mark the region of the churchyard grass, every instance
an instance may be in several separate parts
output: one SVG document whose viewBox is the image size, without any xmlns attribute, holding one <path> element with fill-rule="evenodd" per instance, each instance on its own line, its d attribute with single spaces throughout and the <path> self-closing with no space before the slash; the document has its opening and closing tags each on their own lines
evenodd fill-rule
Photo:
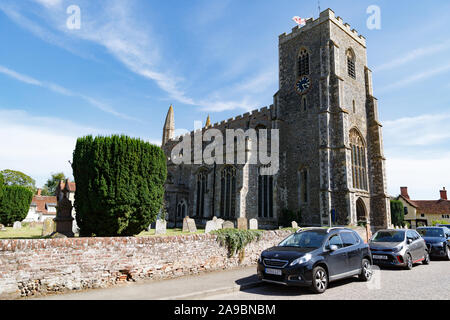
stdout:
<svg viewBox="0 0 450 320">
<path fill-rule="evenodd" d="M 181 228 L 177 228 L 175 229 L 167 229 L 167 234 L 158 236 L 175 236 L 179 235 L 198 234 L 204 234 L 206 230 L 202 229 L 198 229 L 198 231 L 194 233 L 185 232 L 183 233 Z M 138 237 L 153 236 L 155 236 L 155 229 L 153 229 L 149 231 L 144 231 L 138 235 Z"/>
<path fill-rule="evenodd" d="M 0 239 L 37 239 L 42 238 L 42 226 L 39 226 L 32 228 L 28 226 L 24 226 L 20 229 L 14 229 L 11 227 L 6 227 L 6 231 L 0 231 Z"/>
</svg>

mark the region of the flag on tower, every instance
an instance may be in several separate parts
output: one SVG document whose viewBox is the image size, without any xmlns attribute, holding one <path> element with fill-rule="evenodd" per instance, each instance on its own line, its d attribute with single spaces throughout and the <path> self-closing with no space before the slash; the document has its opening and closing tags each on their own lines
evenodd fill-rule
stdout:
<svg viewBox="0 0 450 320">
<path fill-rule="evenodd" d="M 296 16 L 291 19 L 296 22 L 298 25 L 303 26 L 306 24 L 306 19 L 298 17 L 299 16 Z"/>
</svg>

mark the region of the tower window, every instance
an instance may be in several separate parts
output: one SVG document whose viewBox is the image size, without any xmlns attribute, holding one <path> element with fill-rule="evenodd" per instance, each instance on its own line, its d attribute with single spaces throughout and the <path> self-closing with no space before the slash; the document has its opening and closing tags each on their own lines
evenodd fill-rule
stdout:
<svg viewBox="0 0 450 320">
<path fill-rule="evenodd" d="M 356 113 L 356 104 L 354 99 L 352 103 L 353 105 L 353 113 Z"/>
<path fill-rule="evenodd" d="M 273 218 L 273 176 L 269 175 L 261 175 L 259 167 L 258 172 L 258 217 Z"/>
<path fill-rule="evenodd" d="M 347 60 L 348 70 L 348 74 L 351 78 L 356 79 L 355 59 L 355 55 L 353 51 L 350 48 L 347 52 Z"/>
<path fill-rule="evenodd" d="M 304 112 L 305 111 L 307 111 L 307 106 L 308 108 L 307 102 L 307 98 L 305 95 L 302 99 L 302 104 Z"/>
<path fill-rule="evenodd" d="M 236 170 L 233 166 L 228 166 L 223 169 L 221 176 L 221 208 L 220 206 L 221 212 L 221 216 L 227 218 L 232 218 L 235 216 L 236 204 Z"/>
<path fill-rule="evenodd" d="M 308 180 L 309 180 L 308 173 L 308 169 L 304 169 L 299 172 L 299 180 L 300 204 L 304 204 L 308 203 L 309 199 L 309 194 L 308 190 L 309 185 Z"/>
<path fill-rule="evenodd" d="M 304 49 L 303 48 L 300 52 L 298 59 L 298 76 L 300 76 L 309 75 L 310 72 L 309 67 L 309 53 Z"/>
<path fill-rule="evenodd" d="M 367 174 L 366 165 L 366 150 L 365 145 L 361 136 L 355 129 L 350 132 L 350 141 L 352 153 L 352 167 L 353 189 L 368 190 Z"/>
</svg>

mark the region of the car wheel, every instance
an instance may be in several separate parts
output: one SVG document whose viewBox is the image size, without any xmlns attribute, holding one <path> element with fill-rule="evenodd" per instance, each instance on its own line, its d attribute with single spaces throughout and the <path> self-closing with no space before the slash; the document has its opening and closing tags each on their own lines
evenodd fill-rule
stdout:
<svg viewBox="0 0 450 320">
<path fill-rule="evenodd" d="M 328 286 L 328 277 L 327 273 L 325 269 L 319 266 L 313 269 L 312 287 L 311 287 L 313 292 L 320 294 L 325 292 Z"/>
<path fill-rule="evenodd" d="M 446 254 L 447 252 L 446 258 L 449 262 L 450 260 L 450 250 L 448 246 L 446 248 Z"/>
<path fill-rule="evenodd" d="M 372 277 L 373 273 L 372 266 L 369 260 L 364 258 L 362 261 L 362 270 L 360 276 L 359 274 L 359 279 L 363 281 L 370 281 L 370 280 Z"/>
<path fill-rule="evenodd" d="M 429 251 L 425 251 L 425 252 L 424 260 L 421 262 L 425 265 L 428 265 L 430 262 L 430 256 L 428 252 Z"/>
<path fill-rule="evenodd" d="M 406 267 L 405 267 L 407 270 L 411 270 L 413 267 L 413 262 L 412 257 L 408 252 L 406 259 Z"/>
</svg>

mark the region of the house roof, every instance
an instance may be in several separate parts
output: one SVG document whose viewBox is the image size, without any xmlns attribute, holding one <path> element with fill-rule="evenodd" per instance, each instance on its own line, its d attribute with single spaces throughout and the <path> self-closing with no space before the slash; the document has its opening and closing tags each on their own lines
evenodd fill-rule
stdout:
<svg viewBox="0 0 450 320">
<path fill-rule="evenodd" d="M 36 206 L 36 210 L 37 212 L 41 212 L 43 214 L 50 214 L 54 215 L 56 213 L 49 213 L 47 209 L 48 206 L 56 206 L 57 200 L 56 196 L 41 196 L 35 195 L 32 200 L 32 206 Z"/>
<path fill-rule="evenodd" d="M 414 202 L 417 206 L 417 209 L 418 213 L 422 214 L 450 214 L 450 201 L 448 200 L 414 200 Z"/>
<path fill-rule="evenodd" d="M 416 203 L 412 200 L 405 197 L 401 195 L 396 199 L 400 199 L 401 198 L 406 202 L 412 206 L 416 208 L 418 207 Z"/>
</svg>

